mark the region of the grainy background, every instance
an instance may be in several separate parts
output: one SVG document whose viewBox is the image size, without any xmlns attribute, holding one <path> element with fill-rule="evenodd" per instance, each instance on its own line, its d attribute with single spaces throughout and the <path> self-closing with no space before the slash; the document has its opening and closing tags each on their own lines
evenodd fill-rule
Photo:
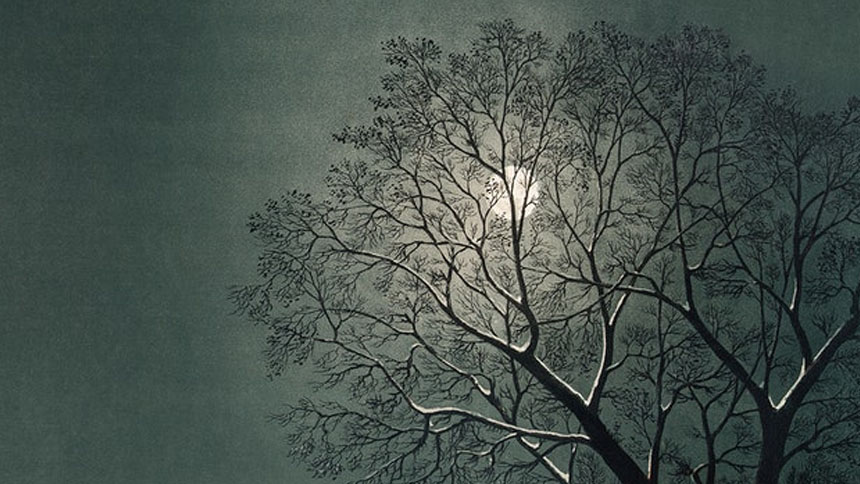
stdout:
<svg viewBox="0 0 860 484">
<path fill-rule="evenodd" d="M 4 2 L 0 8 L 0 389 L 0 483 L 307 483 L 308 473 L 284 457 L 287 447 L 265 417 L 304 391 L 305 376 L 296 373 L 271 382 L 265 379 L 261 356 L 263 333 L 232 314 L 226 287 L 252 279 L 256 251 L 244 225 L 246 216 L 281 191 L 318 185 L 329 162 L 343 154 L 329 139 L 344 123 L 362 120 L 383 68 L 379 42 L 395 35 L 430 37 L 452 46 L 474 36 L 477 21 L 508 17 L 555 37 L 605 18 L 636 34 L 652 35 L 690 21 L 724 28 L 736 43 L 769 68 L 771 80 L 790 81 L 812 101 L 833 106 L 860 90 L 860 1 L 601 1 L 475 2 L 235 0 L 231 1 L 86 1 Z"/>
</svg>

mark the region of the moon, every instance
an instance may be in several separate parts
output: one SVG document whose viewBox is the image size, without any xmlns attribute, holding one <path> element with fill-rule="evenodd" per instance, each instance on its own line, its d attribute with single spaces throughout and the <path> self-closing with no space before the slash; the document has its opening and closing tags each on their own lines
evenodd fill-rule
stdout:
<svg viewBox="0 0 860 484">
<path fill-rule="evenodd" d="M 533 212 L 539 193 L 540 184 L 537 180 L 533 180 L 528 170 L 511 164 L 504 169 L 505 181 L 499 175 L 494 175 L 488 187 L 488 197 L 492 204 L 491 208 L 497 215 L 507 219 L 511 219 L 511 201 L 509 197 L 513 197 L 514 207 L 517 215 L 527 217 Z"/>
</svg>

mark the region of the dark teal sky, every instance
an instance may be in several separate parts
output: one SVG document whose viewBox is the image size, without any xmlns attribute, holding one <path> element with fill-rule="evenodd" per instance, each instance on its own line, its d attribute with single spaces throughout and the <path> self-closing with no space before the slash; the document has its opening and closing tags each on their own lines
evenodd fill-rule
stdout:
<svg viewBox="0 0 860 484">
<path fill-rule="evenodd" d="M 383 68 L 378 42 L 396 35 L 431 37 L 446 43 L 470 38 L 478 21 L 506 16 L 555 36 L 605 18 L 637 33 L 650 34 L 691 21 L 723 27 L 739 45 L 771 69 L 771 80 L 790 81 L 818 102 L 835 103 L 860 90 L 860 1 L 836 1 L 590 2 L 580 1 L 508 2 L 151 1 L 5 2 L 0 7 L 0 393 L 0 483 L 306 483 L 308 475 L 285 458 L 287 447 L 265 417 L 306 390 L 301 374 L 268 382 L 261 362 L 262 332 L 230 314 L 226 287 L 252 279 L 256 253 L 244 225 L 246 216 L 282 190 L 318 185 L 329 162 L 342 155 L 329 137 L 345 123 L 361 120 Z"/>
</svg>

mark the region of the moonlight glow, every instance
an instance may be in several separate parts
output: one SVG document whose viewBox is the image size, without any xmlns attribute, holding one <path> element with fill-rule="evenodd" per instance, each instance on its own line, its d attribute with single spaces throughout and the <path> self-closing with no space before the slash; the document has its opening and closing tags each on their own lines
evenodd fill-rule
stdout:
<svg viewBox="0 0 860 484">
<path fill-rule="evenodd" d="M 532 180 L 528 171 L 524 168 L 509 165 L 505 170 L 505 178 L 504 182 L 499 176 L 494 176 L 489 188 L 488 195 L 492 204 L 492 210 L 498 215 L 507 219 L 511 219 L 511 202 L 509 197 L 513 197 L 515 211 L 520 216 L 528 216 L 534 209 L 536 200 L 539 194 L 539 182 Z M 510 191 L 505 189 L 506 184 Z M 525 209 L 523 212 L 523 204 L 525 204 Z"/>
</svg>

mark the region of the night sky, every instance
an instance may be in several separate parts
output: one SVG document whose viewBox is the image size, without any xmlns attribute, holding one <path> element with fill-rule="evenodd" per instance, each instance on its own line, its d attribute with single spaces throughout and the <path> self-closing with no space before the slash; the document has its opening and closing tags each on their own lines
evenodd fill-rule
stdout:
<svg viewBox="0 0 860 484">
<path fill-rule="evenodd" d="M 0 483 L 311 483 L 302 466 L 289 461 L 281 433 L 265 417 L 308 390 L 300 373 L 269 381 L 262 364 L 263 332 L 231 313 L 227 287 L 252 280 L 257 251 L 244 223 L 269 198 L 294 188 L 311 189 L 319 184 L 329 163 L 344 156 L 330 136 L 345 124 L 365 120 L 380 76 L 384 71 L 379 42 L 398 35 L 433 38 L 445 45 L 464 42 L 474 35 L 476 22 L 507 17 L 556 37 L 604 18 L 635 34 L 652 35 L 690 21 L 723 28 L 740 47 L 769 68 L 771 82 L 790 82 L 811 101 L 835 107 L 851 94 L 860 94 L 860 1 L 615 2 L 585 1 L 529 2 L 340 2 L 284 0 L 81 2 L 4 2 L 0 9 L 0 386 Z"/>
</svg>

